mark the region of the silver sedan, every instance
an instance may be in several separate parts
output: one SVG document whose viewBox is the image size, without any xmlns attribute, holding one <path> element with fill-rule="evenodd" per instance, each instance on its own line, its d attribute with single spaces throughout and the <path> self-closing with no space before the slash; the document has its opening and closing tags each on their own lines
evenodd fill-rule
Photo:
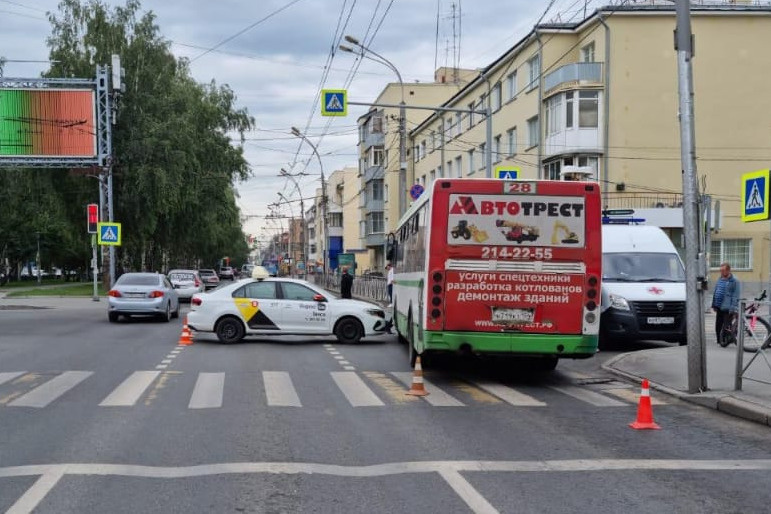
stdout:
<svg viewBox="0 0 771 514">
<path fill-rule="evenodd" d="M 120 315 L 128 316 L 139 315 L 147 315 L 156 316 L 167 322 L 173 317 L 179 317 L 179 301 L 177 293 L 165 275 L 156 273 L 124 273 L 116 282 L 114 286 L 108 293 L 108 317 L 110 322 L 117 322 Z"/>
</svg>

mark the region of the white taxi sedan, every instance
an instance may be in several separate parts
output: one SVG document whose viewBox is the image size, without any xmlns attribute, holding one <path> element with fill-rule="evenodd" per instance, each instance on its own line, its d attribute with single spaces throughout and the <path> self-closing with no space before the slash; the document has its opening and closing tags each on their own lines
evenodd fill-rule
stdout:
<svg viewBox="0 0 771 514">
<path fill-rule="evenodd" d="M 270 277 L 265 279 L 245 279 L 205 294 L 195 294 L 191 300 L 191 309 L 187 318 L 187 325 L 194 331 L 215 333 L 221 343 L 238 343 L 247 335 L 334 335 L 343 344 L 355 344 L 363 337 L 380 334 L 388 330 L 384 310 L 377 305 L 358 300 L 338 298 L 325 290 L 303 280 Z"/>
</svg>

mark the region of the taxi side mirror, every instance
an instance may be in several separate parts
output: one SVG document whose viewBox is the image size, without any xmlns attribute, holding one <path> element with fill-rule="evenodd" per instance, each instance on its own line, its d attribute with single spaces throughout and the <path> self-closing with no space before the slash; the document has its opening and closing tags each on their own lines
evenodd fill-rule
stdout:
<svg viewBox="0 0 771 514">
<path fill-rule="evenodd" d="M 327 300 L 324 296 L 320 294 L 316 294 L 315 296 L 314 294 L 313 300 L 317 302 L 326 302 Z"/>
</svg>

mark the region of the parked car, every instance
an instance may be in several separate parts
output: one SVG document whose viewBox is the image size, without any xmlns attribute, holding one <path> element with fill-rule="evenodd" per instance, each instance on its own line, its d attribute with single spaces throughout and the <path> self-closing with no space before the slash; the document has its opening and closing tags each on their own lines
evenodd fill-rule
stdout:
<svg viewBox="0 0 771 514">
<path fill-rule="evenodd" d="M 108 318 L 110 322 L 117 322 L 120 315 L 127 317 L 138 315 L 147 315 L 156 316 L 167 322 L 173 317 L 177 318 L 179 314 L 179 301 L 177 293 L 166 276 L 158 273 L 142 273 L 130 272 L 120 276 L 113 287 L 108 293 Z"/>
<path fill-rule="evenodd" d="M 232 280 L 234 280 L 235 276 L 233 268 L 228 266 L 224 266 L 219 269 L 219 271 L 218 275 L 221 280 L 227 279 Z"/>
<path fill-rule="evenodd" d="M 198 272 L 199 271 L 188 269 L 177 269 L 169 272 L 168 275 L 169 280 L 176 291 L 180 300 L 190 300 L 193 294 L 200 292 L 205 292 L 205 286 L 203 281 Z"/>
<path fill-rule="evenodd" d="M 384 310 L 380 306 L 363 301 L 340 298 L 303 280 L 269 277 L 262 279 L 245 279 L 228 285 L 208 294 L 195 294 L 191 300 L 191 311 L 187 316 L 188 326 L 194 331 L 215 333 L 221 343 L 238 343 L 247 335 L 335 335 L 340 342 L 346 344 L 357 344 L 361 338 L 386 332 L 388 328 Z"/>
<path fill-rule="evenodd" d="M 207 290 L 215 288 L 219 286 L 220 280 L 217 274 L 214 269 L 199 269 L 198 272 L 205 286 L 206 291 Z"/>
</svg>

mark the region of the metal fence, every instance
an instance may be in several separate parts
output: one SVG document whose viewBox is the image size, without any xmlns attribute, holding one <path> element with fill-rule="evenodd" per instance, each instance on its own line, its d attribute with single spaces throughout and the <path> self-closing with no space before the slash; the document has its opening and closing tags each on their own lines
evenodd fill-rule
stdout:
<svg viewBox="0 0 771 514">
<path fill-rule="evenodd" d="M 386 282 L 386 277 L 358 275 L 354 277 L 352 289 L 352 296 L 376 302 L 387 302 L 388 298 Z M 340 290 L 340 274 L 330 274 L 320 275 L 318 274 L 308 277 L 308 280 L 326 289 L 339 294 Z"/>
<path fill-rule="evenodd" d="M 759 345 L 758 349 L 752 355 L 748 362 L 744 365 L 744 349 L 746 332 L 745 327 L 747 321 L 745 315 L 738 315 L 737 348 L 736 363 L 735 386 L 735 390 L 742 390 L 742 380 L 748 380 L 761 383 L 771 386 L 771 382 L 760 379 L 747 376 L 747 371 L 756 359 L 764 361 L 770 372 L 771 370 L 771 363 L 768 358 L 771 353 L 770 348 L 763 348 L 764 341 L 758 341 Z M 739 312 L 744 313 L 748 302 L 745 300 L 740 301 Z M 768 307 L 771 303 L 767 301 L 758 301 L 753 301 L 761 306 Z M 768 333 L 764 335 L 771 337 Z"/>
</svg>

